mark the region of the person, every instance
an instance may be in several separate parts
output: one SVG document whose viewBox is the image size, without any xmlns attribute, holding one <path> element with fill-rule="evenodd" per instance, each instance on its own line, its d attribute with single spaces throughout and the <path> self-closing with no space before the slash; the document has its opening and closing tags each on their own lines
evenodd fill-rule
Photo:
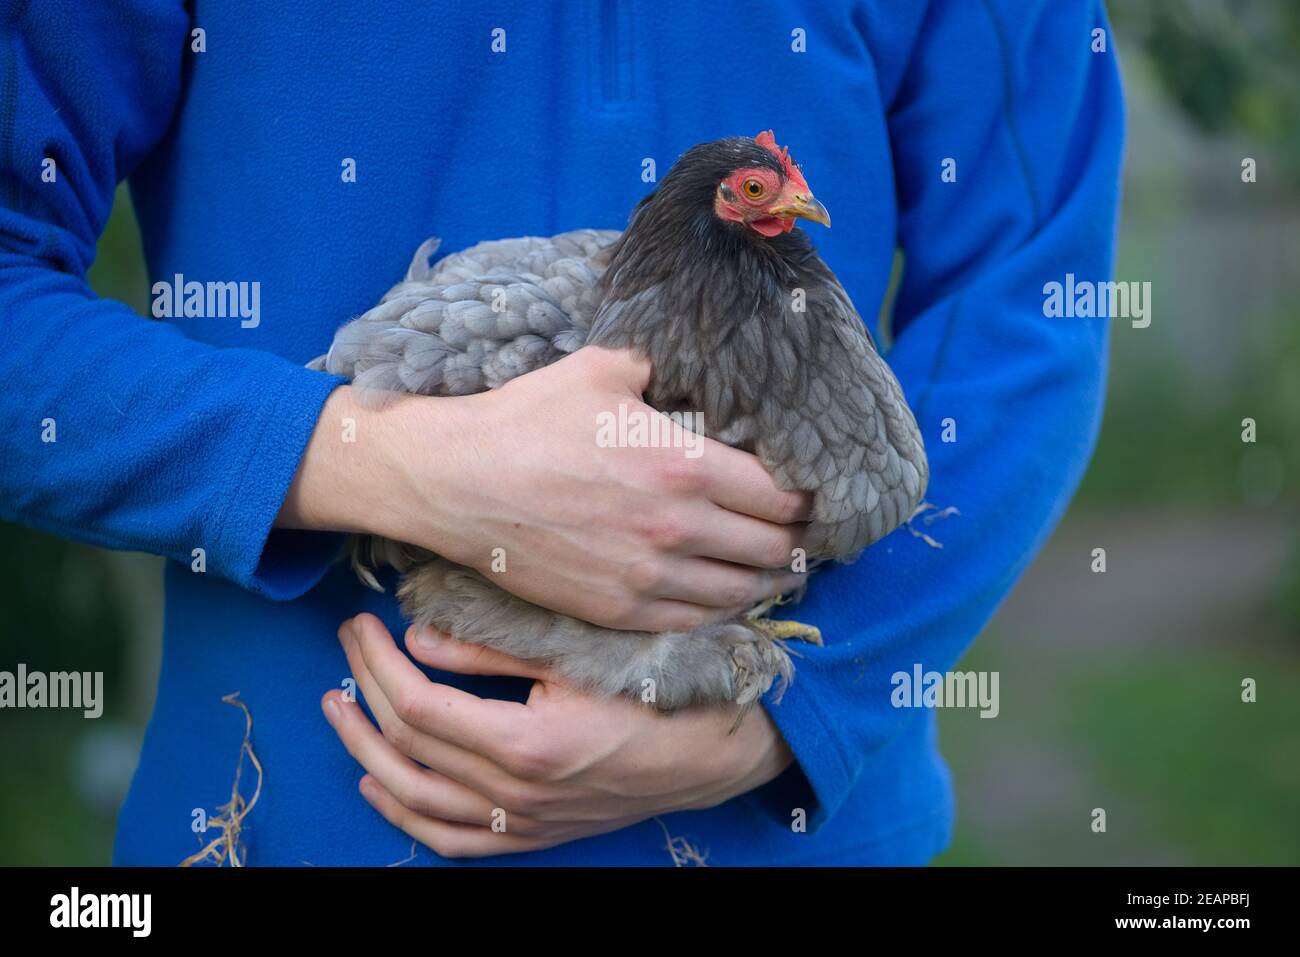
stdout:
<svg viewBox="0 0 1300 957">
<path fill-rule="evenodd" d="M 166 555 L 164 652 L 156 703 L 115 839 L 117 864 L 176 864 L 207 841 L 191 824 L 227 798 L 245 724 L 223 697 L 238 692 L 265 778 L 238 836 L 248 864 L 670 864 L 685 856 L 712 864 L 912 864 L 928 862 L 950 841 L 955 808 L 932 709 L 895 707 L 894 674 L 951 669 L 1059 519 L 1085 468 L 1099 425 L 1108 344 L 1105 319 L 1045 317 L 1042 287 L 1067 276 L 1105 280 L 1111 270 L 1124 120 L 1116 56 L 1104 10 L 1093 0 L 665 4 L 402 4 L 316 14 L 245 0 L 189 10 L 177 0 L 136 0 L 125 7 L 46 0 L 11 6 L 4 29 L 0 223 L 1 498 L 4 518 L 85 542 Z M 851 564 L 819 572 L 797 614 L 826 635 L 825 648 L 800 648 L 794 684 L 727 735 L 732 716 L 717 708 L 663 717 L 631 700 L 596 700 L 529 666 L 431 634 L 406 634 L 393 596 L 366 591 L 337 557 L 345 532 L 381 533 L 481 567 L 493 547 L 528 558 L 506 587 L 558 610 L 624 628 L 680 628 L 769 592 L 808 503 L 776 488 L 752 456 L 712 444 L 695 460 L 665 448 L 605 456 L 590 439 L 595 413 L 636 399 L 649 371 L 634 357 L 589 349 L 490 394 L 365 407 L 340 379 L 306 368 L 342 323 L 372 306 L 430 234 L 450 252 L 486 239 L 624 225 L 631 208 L 682 150 L 699 141 L 772 128 L 814 179 L 836 227 L 815 237 L 822 255 L 867 316 L 886 296 L 896 249 L 903 255 L 888 355 L 924 432 L 932 470 L 929 500 L 961 512 L 930 529 L 942 550 L 899 530 Z M 129 179 L 153 288 L 151 320 L 93 294 L 85 280 L 119 180 Z"/>
</svg>

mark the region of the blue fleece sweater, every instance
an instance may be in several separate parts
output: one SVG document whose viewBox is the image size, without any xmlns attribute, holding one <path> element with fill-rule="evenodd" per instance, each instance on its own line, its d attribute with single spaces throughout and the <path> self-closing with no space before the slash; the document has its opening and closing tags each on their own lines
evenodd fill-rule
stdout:
<svg viewBox="0 0 1300 957">
<path fill-rule="evenodd" d="M 798 617 L 821 626 L 827 647 L 801 650 L 796 683 L 770 711 L 797 756 L 797 766 L 773 784 L 715 809 L 665 816 L 663 825 L 708 851 L 710 863 L 924 863 L 947 844 L 955 811 L 932 710 L 893 708 L 891 674 L 952 668 L 1060 517 L 1085 467 L 1098 427 L 1106 359 L 1105 321 L 1043 317 L 1043 284 L 1110 274 L 1124 115 L 1112 37 L 1095 0 L 882 0 L 563 3 L 312 5 L 232 1 L 125 0 L 118 3 L 4 3 L 0 66 L 0 499 L 3 517 L 82 541 L 167 555 L 165 646 L 157 703 L 116 838 L 117 862 L 174 864 L 197 848 L 191 812 L 226 800 L 244 725 L 221 697 L 237 690 L 252 712 L 266 786 L 243 832 L 251 864 L 386 864 L 406 857 L 410 843 L 358 796 L 359 770 L 320 715 L 319 696 L 348 677 L 334 630 L 341 619 L 369 609 L 402 633 L 393 600 L 365 591 L 333 560 L 338 537 L 271 530 L 321 406 L 338 380 L 301 367 L 398 278 L 416 245 L 435 233 L 451 251 L 485 239 L 625 224 L 651 158 L 662 173 L 692 143 L 774 127 L 835 217 L 835 229 L 814 232 L 822 254 L 872 325 L 899 247 L 906 263 L 893 314 L 890 359 L 923 428 L 933 473 L 928 500 L 962 512 L 933 529 L 942 551 L 898 531 L 852 565 L 819 574 Z M 129 177 L 153 281 L 259 282 L 258 317 L 145 319 L 92 293 L 85 278 L 118 181 Z M 659 822 L 489 863 L 669 863 Z M 480 693 L 522 697 L 515 680 L 436 676 Z M 810 814 L 807 834 L 791 827 L 797 807 Z M 1106 31 L 1106 52 L 1093 52 L 1095 28 Z M 447 864 L 422 848 L 417 863 Z M 191 570 L 201 547 L 207 571 Z"/>
</svg>

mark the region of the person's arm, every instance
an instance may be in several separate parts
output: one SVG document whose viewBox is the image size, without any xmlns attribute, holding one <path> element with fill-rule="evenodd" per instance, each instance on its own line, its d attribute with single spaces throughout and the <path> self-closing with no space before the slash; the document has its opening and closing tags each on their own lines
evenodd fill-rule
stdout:
<svg viewBox="0 0 1300 957">
<path fill-rule="evenodd" d="M 704 454 L 690 459 L 673 446 L 605 450 L 595 440 L 598 417 L 622 406 L 652 414 L 641 398 L 651 367 L 628 351 L 587 348 L 489 392 L 454 398 L 407 397 L 377 410 L 358 403 L 350 386 L 339 389 L 326 405 L 277 522 L 288 528 L 361 530 L 421 546 L 491 576 L 502 587 L 530 601 L 612 628 L 660 631 L 692 629 L 713 618 L 728 616 L 804 581 L 783 566 L 802 537 L 809 496 L 779 490 L 756 457 L 704 438 Z M 508 571 L 496 574 L 492 567 L 496 555 L 504 556 Z M 342 442 L 344 420 L 351 420 L 351 442 Z"/>
<path fill-rule="evenodd" d="M 924 529 L 943 543 L 940 551 L 901 530 L 867 550 L 855 565 L 820 572 L 794 617 L 815 623 L 855 621 L 853 631 L 825 628 L 827 647 L 800 649 L 797 678 L 780 704 L 768 708 L 816 796 L 810 829 L 834 815 L 868 760 L 921 714 L 891 706 L 892 674 L 949 670 L 976 636 L 1061 517 L 1085 469 L 1099 428 L 1106 366 L 1107 320 L 1044 317 L 1044 284 L 1076 279 L 1105 282 L 1111 274 L 1124 120 L 1113 41 L 1101 5 L 1093 0 L 1054 0 L 1032 4 L 942 0 L 931 5 L 890 114 L 904 273 L 895 311 L 896 343 L 888 357 L 921 424 L 932 469 L 927 501 L 961 513 Z M 1107 53 L 1091 53 L 1093 28 L 1107 30 Z M 956 182 L 940 178 L 947 158 L 956 159 Z M 947 419 L 956 441 L 943 440 Z M 788 821 L 789 806 L 773 810 Z"/>
<path fill-rule="evenodd" d="M 7 385 L 0 400 L 0 516 L 68 538 L 165 555 L 278 600 L 298 597 L 318 582 L 339 551 L 338 531 L 374 533 L 428 547 L 468 565 L 485 568 L 497 547 L 509 553 L 511 574 L 501 583 L 531 599 L 614 626 L 657 629 L 692 628 L 706 618 L 789 587 L 778 569 L 795 542 L 807 497 L 778 491 L 755 458 L 720 446 L 697 464 L 665 450 L 631 449 L 611 465 L 594 442 L 598 410 L 636 401 L 649 367 L 593 349 L 489 395 L 452 399 L 410 398 L 382 410 L 363 408 L 341 380 L 261 350 L 214 348 L 93 294 L 85 278 L 116 189 L 161 139 L 178 104 L 189 23 L 179 3 L 142 3 L 129 19 L 97 6 L 50 1 L 4 19 L 0 54 L 13 80 L 0 86 L 0 167 L 0 377 Z"/>
<path fill-rule="evenodd" d="M 155 0 L 135 4 L 129 18 L 107 4 L 19 4 L 0 23 L 0 56 L 7 79 L 0 91 L 3 142 L 0 146 L 0 379 L 7 384 L 0 399 L 0 517 L 96 545 L 156 552 L 191 565 L 202 548 L 203 569 L 275 598 L 290 598 L 310 588 L 331 560 L 339 542 L 329 536 L 284 536 L 280 547 L 267 547 L 269 532 L 324 401 L 340 380 L 263 351 L 218 348 L 192 341 L 168 325 L 139 317 L 122 303 L 96 298 L 85 279 L 118 182 L 129 176 L 165 133 L 177 106 L 190 23 L 181 3 Z"/>
</svg>

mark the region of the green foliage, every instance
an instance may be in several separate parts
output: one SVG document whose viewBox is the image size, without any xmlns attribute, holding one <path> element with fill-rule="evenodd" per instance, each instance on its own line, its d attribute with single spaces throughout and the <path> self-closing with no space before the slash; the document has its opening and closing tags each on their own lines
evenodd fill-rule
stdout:
<svg viewBox="0 0 1300 957">
<path fill-rule="evenodd" d="M 31 670 L 54 671 L 105 671 L 106 679 L 125 670 L 127 619 L 120 584 L 113 576 L 110 556 L 101 551 L 5 523 L 0 523 L 0 605 L 5 609 L 0 621 L 5 669 L 23 661 Z"/>
<path fill-rule="evenodd" d="M 113 690 L 129 687 L 128 623 L 122 582 L 114 575 L 113 559 L 106 552 L 5 523 L 0 523 L 0 667 L 11 672 L 22 662 L 31 671 L 103 672 L 104 715 L 89 722 L 78 711 L 5 711 L 0 722 L 0 750 L 7 770 L 0 777 L 0 865 L 97 865 L 109 863 L 113 829 L 112 816 L 85 803 L 77 775 L 78 747 L 93 727 L 128 717 L 131 705 Z"/>
<path fill-rule="evenodd" d="M 6 770 L 0 783 L 0 866 L 101 866 L 110 864 L 114 825 L 113 816 L 89 805 L 77 785 L 75 771 L 77 747 L 87 729 L 87 723 L 78 713 L 45 710 L 39 713 L 10 714 L 0 728 L 0 752 L 4 757 Z"/>
<path fill-rule="evenodd" d="M 1208 865 L 1293 864 L 1300 859 L 1300 820 L 1293 811 L 1300 803 L 1300 699 L 1290 692 L 1300 681 L 1300 659 L 1274 632 L 1242 631 L 1231 647 L 1185 647 L 1168 636 L 1117 653 L 1113 645 L 1102 655 L 1078 647 L 1064 654 L 1046 639 L 1036 651 L 991 630 L 959 667 L 1001 672 L 1002 710 L 997 718 L 985 721 L 972 711 L 940 712 L 941 737 L 958 785 L 958 823 L 952 847 L 937 863 L 950 865 L 1179 863 Z M 1090 813 L 1097 806 L 1107 811 L 1107 833 L 1092 833 Z M 1243 703 L 1241 681 L 1248 677 L 1258 681 L 1258 701 Z"/>
<path fill-rule="evenodd" d="M 96 260 L 87 274 L 91 285 L 100 296 L 125 302 L 143 316 L 150 316 L 148 278 L 141 247 L 139 230 L 127 186 L 123 183 L 116 192 L 112 212 L 104 233 L 97 246 Z"/>
<path fill-rule="evenodd" d="M 1242 505 L 1261 507 L 1300 500 L 1300 323 L 1294 318 L 1300 311 L 1299 305 L 1269 324 L 1271 340 L 1250 344 L 1243 370 L 1225 390 L 1203 390 L 1169 359 L 1146 357 L 1134 360 L 1117 351 L 1099 445 L 1076 500 L 1083 508 L 1156 504 L 1210 507 Z M 1255 419 L 1257 436 L 1254 445 L 1242 442 L 1243 420 Z"/>
<path fill-rule="evenodd" d="M 1238 134 L 1274 147 L 1294 184 L 1300 185 L 1300 71 L 1295 70 L 1300 44 L 1300 4 L 1287 1 L 1242 3 L 1225 0 L 1124 0 L 1109 5 L 1120 39 L 1139 44 L 1150 59 L 1169 98 L 1197 125 L 1211 134 Z"/>
<path fill-rule="evenodd" d="M 1291 551 L 1284 566 L 1276 592 L 1277 596 L 1277 611 L 1283 628 L 1290 634 L 1300 635 L 1300 530 L 1294 536 Z"/>
</svg>

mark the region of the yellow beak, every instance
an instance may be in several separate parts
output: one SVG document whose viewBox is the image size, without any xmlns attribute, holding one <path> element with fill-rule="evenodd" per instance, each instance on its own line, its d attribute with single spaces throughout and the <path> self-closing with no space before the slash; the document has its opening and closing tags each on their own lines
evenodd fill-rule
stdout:
<svg viewBox="0 0 1300 957">
<path fill-rule="evenodd" d="M 769 210 L 770 215 L 801 218 L 824 225 L 829 228 L 831 224 L 830 215 L 824 206 L 810 193 L 793 193 L 786 204 L 780 207 Z"/>
</svg>

